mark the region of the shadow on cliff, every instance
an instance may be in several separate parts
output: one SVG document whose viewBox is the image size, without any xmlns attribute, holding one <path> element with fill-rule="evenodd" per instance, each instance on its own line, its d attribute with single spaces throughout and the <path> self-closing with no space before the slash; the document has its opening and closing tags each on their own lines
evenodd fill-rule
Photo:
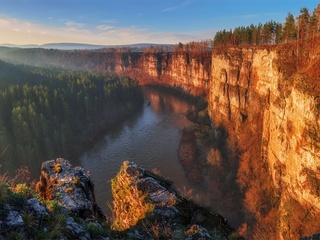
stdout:
<svg viewBox="0 0 320 240">
<path fill-rule="evenodd" d="M 206 126 L 202 126 L 198 125 L 197 127 L 183 130 L 179 146 L 178 153 L 179 158 L 185 170 L 187 178 L 193 187 L 192 191 L 189 190 L 189 197 L 196 202 L 213 210 L 226 217 L 226 218 L 234 228 L 239 228 L 244 221 L 243 204 L 243 195 L 237 182 L 237 174 L 239 166 L 239 159 L 237 151 L 230 148 L 228 141 L 228 133 L 224 127 L 220 126 L 217 128 Z"/>
</svg>

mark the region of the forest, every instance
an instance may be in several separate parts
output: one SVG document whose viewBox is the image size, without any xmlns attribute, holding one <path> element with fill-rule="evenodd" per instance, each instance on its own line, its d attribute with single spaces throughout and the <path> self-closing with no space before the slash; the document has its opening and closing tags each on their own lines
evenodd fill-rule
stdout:
<svg viewBox="0 0 320 240">
<path fill-rule="evenodd" d="M 127 77 L 110 76 L 106 75 L 81 71 L 71 71 L 48 68 L 39 68 L 24 66 L 16 66 L 0 61 L 0 158 L 2 166 L 5 170 L 18 168 L 23 163 L 29 165 L 35 161 L 40 164 L 44 160 L 51 159 L 61 156 L 71 158 L 80 153 L 79 146 L 85 148 L 103 130 L 122 119 L 124 119 L 143 103 L 143 94 L 138 82 Z"/>
<path fill-rule="evenodd" d="M 260 23 L 256 25 L 252 24 L 249 26 L 244 26 L 236 27 L 235 29 L 218 31 L 215 35 L 213 43 L 215 47 L 241 46 L 248 45 L 253 45 L 274 44 L 285 43 L 296 40 L 301 40 L 312 39 L 318 35 L 319 35 L 320 23 L 320 3 L 317 8 L 311 14 L 307 8 L 301 8 L 299 17 L 295 17 L 289 12 L 284 23 L 279 23 L 272 20 L 262 24 Z"/>
</svg>

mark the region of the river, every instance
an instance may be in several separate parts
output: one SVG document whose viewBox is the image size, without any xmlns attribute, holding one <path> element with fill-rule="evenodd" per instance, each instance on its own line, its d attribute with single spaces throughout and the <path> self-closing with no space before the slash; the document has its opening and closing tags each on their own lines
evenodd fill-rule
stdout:
<svg viewBox="0 0 320 240">
<path fill-rule="evenodd" d="M 194 125 L 184 116 L 188 110 L 194 106 L 185 99 L 162 90 L 148 87 L 143 87 L 144 96 L 146 100 L 144 105 L 139 111 L 124 122 L 116 126 L 103 137 L 95 146 L 83 154 L 78 160 L 77 164 L 89 170 L 91 178 L 95 185 L 96 200 L 106 214 L 110 214 L 110 210 L 107 203 L 112 203 L 111 184 L 110 180 L 117 174 L 123 161 L 132 161 L 146 169 L 155 171 L 161 175 L 173 181 L 176 187 L 182 191 L 187 192 L 191 187 L 188 183 L 183 169 L 178 159 L 177 151 L 182 129 Z"/>
</svg>

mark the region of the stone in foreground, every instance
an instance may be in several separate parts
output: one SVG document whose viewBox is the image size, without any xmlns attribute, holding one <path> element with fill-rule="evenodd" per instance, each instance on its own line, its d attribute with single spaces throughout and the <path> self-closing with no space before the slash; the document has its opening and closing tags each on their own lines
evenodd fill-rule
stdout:
<svg viewBox="0 0 320 240">
<path fill-rule="evenodd" d="M 137 239 L 156 239 L 160 238 L 167 239 L 216 239 L 219 235 L 220 239 L 224 239 L 232 237 L 234 239 L 242 239 L 228 224 L 223 217 L 197 205 L 181 196 L 175 189 L 172 182 L 139 167 L 134 162 L 124 162 L 118 174 L 112 181 L 112 192 L 114 199 L 113 205 L 116 217 L 113 225 L 113 229 L 119 231 L 126 231 L 128 237 L 133 236 Z"/>
<path fill-rule="evenodd" d="M 37 191 L 42 198 L 56 201 L 59 205 L 64 207 L 71 213 L 82 218 L 89 218 L 94 217 L 105 218 L 104 214 L 96 202 L 94 192 L 94 185 L 87 173 L 85 173 L 84 169 L 80 167 L 73 167 L 68 160 L 61 158 L 57 158 L 59 159 L 42 162 L 40 180 L 37 184 Z"/>
</svg>

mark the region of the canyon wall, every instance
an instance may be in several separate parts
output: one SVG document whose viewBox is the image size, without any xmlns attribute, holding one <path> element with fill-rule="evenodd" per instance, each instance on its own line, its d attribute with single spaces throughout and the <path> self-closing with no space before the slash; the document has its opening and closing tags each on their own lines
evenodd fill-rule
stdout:
<svg viewBox="0 0 320 240">
<path fill-rule="evenodd" d="M 281 238 L 288 239 L 290 232 L 295 226 L 291 226 L 286 219 L 292 217 L 285 208 L 290 201 L 294 200 L 314 214 L 320 212 L 320 144 L 319 96 L 312 88 L 304 87 L 310 80 L 304 70 L 312 67 L 317 58 L 310 54 L 308 64 L 288 74 L 288 65 L 284 64 L 281 51 L 276 49 L 238 48 L 218 53 L 214 52 L 212 58 L 211 83 L 209 94 L 209 113 L 215 126 L 223 126 L 229 133 L 240 154 L 240 159 L 249 143 L 260 150 L 250 156 L 255 161 L 261 161 L 261 166 L 266 163 L 268 170 L 272 177 L 273 183 L 280 196 L 280 217 L 279 222 L 281 234 Z M 294 56 L 288 55 L 284 58 L 293 58 Z M 256 142 L 250 142 L 251 137 Z M 309 224 L 307 218 L 305 224 Z"/>
<path fill-rule="evenodd" d="M 185 52 L 172 52 L 168 53 L 143 53 L 137 58 L 132 55 L 127 55 L 128 59 L 122 58 L 122 67 L 115 72 L 122 74 L 124 73 L 134 78 L 138 78 L 142 85 L 148 83 L 179 87 L 189 93 L 197 95 L 207 92 L 209 85 L 211 62 L 211 52 L 203 52 L 198 54 Z M 123 62 L 130 63 L 126 66 Z"/>
</svg>

